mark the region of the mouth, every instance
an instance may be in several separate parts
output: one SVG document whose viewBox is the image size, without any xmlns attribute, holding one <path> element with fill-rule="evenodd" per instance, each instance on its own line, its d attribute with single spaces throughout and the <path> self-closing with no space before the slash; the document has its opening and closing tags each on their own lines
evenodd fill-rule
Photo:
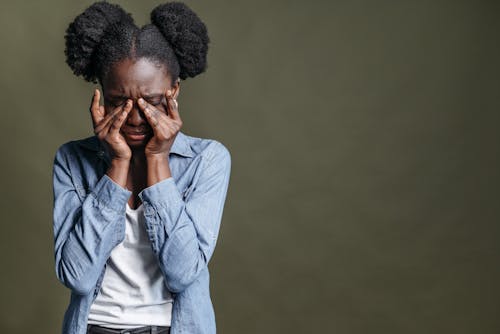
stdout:
<svg viewBox="0 0 500 334">
<path fill-rule="evenodd" d="M 133 141 L 141 141 L 145 139 L 149 136 L 151 132 L 149 131 L 123 131 L 123 133 L 125 136 L 126 137 Z"/>
</svg>

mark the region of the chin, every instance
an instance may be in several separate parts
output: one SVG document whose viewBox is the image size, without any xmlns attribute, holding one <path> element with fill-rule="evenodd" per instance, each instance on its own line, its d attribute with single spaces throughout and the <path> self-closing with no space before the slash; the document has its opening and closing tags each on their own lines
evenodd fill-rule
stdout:
<svg viewBox="0 0 500 334">
<path fill-rule="evenodd" d="M 147 141 L 133 141 L 127 140 L 127 143 L 130 148 L 133 149 L 145 148 L 146 144 L 147 146 Z"/>
<path fill-rule="evenodd" d="M 137 150 L 141 149 L 143 150 L 147 144 L 149 140 L 149 138 L 144 139 L 140 140 L 134 140 L 129 138 L 125 138 L 126 142 L 131 149 L 132 150 Z"/>
</svg>

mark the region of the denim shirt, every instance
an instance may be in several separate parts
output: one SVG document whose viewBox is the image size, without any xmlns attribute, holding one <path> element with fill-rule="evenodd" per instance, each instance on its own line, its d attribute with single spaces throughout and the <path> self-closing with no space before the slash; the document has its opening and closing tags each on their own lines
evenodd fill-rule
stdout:
<svg viewBox="0 0 500 334">
<path fill-rule="evenodd" d="M 227 148 L 216 140 L 193 137 L 178 131 L 169 154 L 169 165 L 172 176 L 142 190 L 138 195 L 143 203 L 147 234 L 165 279 L 165 285 L 174 298 L 171 321 L 171 333 L 216 333 L 215 315 L 210 295 L 208 263 L 214 251 L 222 217 L 231 170 L 231 157 Z M 55 272 L 59 281 L 71 290 L 69 305 L 65 311 L 62 328 L 62 334 L 85 334 L 90 307 L 99 293 L 110 253 L 125 237 L 125 219 L 126 205 L 132 192 L 120 186 L 105 174 L 110 164 L 110 154 L 95 135 L 84 139 L 70 141 L 60 146 L 55 155 L 53 169 L 53 192 L 54 196 L 53 217 Z"/>
</svg>

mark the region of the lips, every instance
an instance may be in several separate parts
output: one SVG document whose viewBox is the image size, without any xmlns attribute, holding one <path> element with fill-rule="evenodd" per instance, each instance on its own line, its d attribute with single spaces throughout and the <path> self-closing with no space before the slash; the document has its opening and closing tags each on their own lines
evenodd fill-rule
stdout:
<svg viewBox="0 0 500 334">
<path fill-rule="evenodd" d="M 141 131 L 125 130 L 122 132 L 126 135 L 125 136 L 133 140 L 142 140 L 146 138 L 150 133 L 150 131 L 140 130 Z"/>
</svg>

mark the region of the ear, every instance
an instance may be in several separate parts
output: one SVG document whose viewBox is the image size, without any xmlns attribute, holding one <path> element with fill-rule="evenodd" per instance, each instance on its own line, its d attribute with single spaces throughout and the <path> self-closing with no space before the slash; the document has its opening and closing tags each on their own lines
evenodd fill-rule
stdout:
<svg viewBox="0 0 500 334">
<path fill-rule="evenodd" d="M 180 79 L 177 79 L 175 83 L 171 88 L 170 90 L 171 90 L 173 94 L 173 98 L 176 99 L 177 99 L 178 96 L 180 91 Z"/>
</svg>

